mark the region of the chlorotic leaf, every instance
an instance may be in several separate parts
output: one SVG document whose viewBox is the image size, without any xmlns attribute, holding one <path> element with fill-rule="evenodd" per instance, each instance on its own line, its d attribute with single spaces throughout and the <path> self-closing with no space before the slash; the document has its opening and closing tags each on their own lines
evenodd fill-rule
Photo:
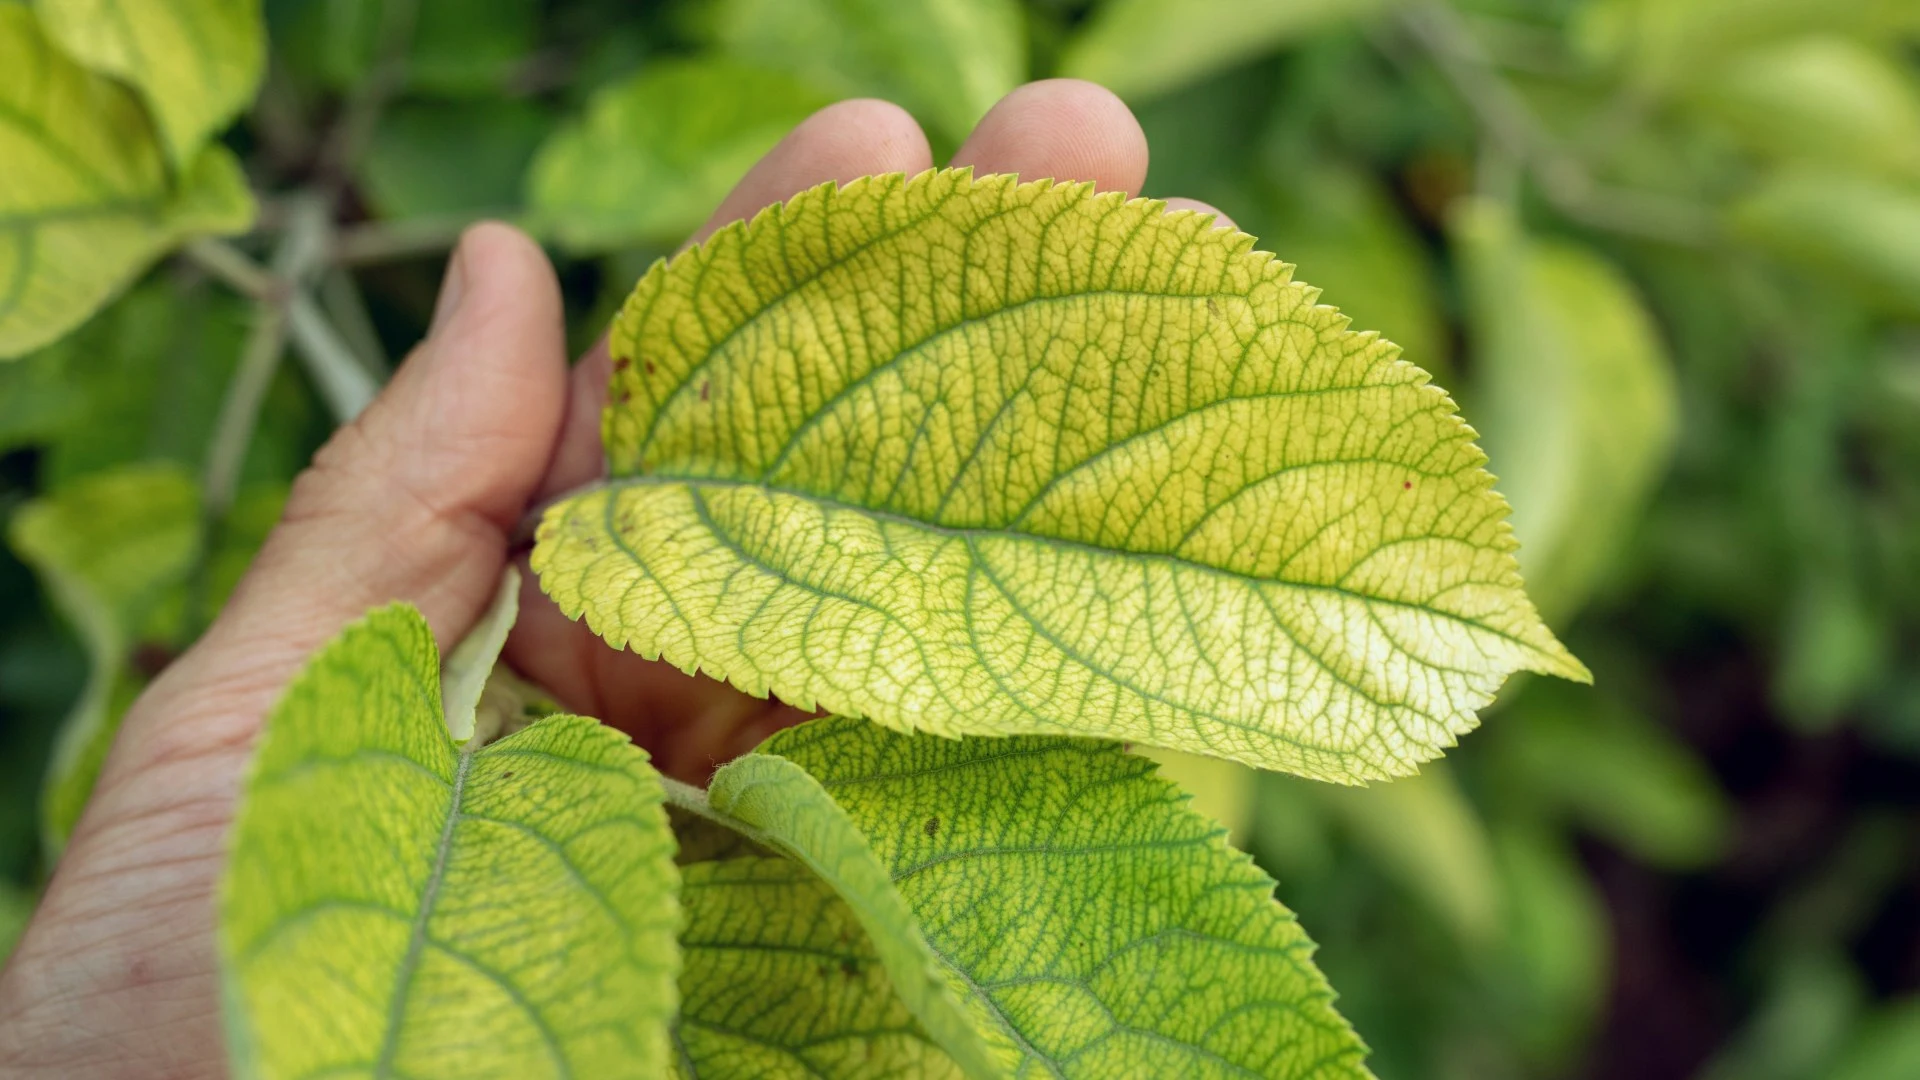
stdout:
<svg viewBox="0 0 1920 1080">
<path fill-rule="evenodd" d="M 1024 81 L 1028 57 L 1020 5 L 1014 0 L 723 0 L 710 15 L 715 36 L 724 49 L 764 66 L 788 71 L 837 96 L 874 96 L 896 101 L 914 112 L 935 133 L 955 145 L 1000 97 Z"/>
<path fill-rule="evenodd" d="M 597 92 L 581 121 L 554 134 L 539 151 L 529 175 L 529 202 L 542 228 L 576 250 L 600 250 L 646 242 L 673 244 L 700 225 L 710 210 L 755 161 L 828 98 L 787 75 L 718 58 L 652 64 L 634 77 Z"/>
<path fill-rule="evenodd" d="M 124 80 L 139 90 L 151 109 L 172 161 L 183 165 L 251 102 L 264 72 L 267 49 L 260 0 L 34 0 L 48 36 L 78 61 L 97 72 Z"/>
<path fill-rule="evenodd" d="M 157 463 L 96 474 L 62 492 L 37 499 L 16 511 L 10 529 L 11 547 L 37 574 L 53 603 L 75 629 L 89 658 L 89 678 L 57 735 L 42 794 L 42 839 L 49 853 L 57 855 L 84 807 L 122 712 L 141 683 L 127 668 L 129 659 L 167 592 L 183 583 L 201 547 L 199 495 L 192 478 L 176 466 Z"/>
<path fill-rule="evenodd" d="M 1489 203 L 1472 203 L 1456 220 L 1455 234 L 1471 304 L 1476 349 L 1473 398 L 1484 441 L 1500 464 L 1502 490 L 1514 500 L 1513 524 L 1530 590 L 1549 620 L 1567 619 L 1592 594 L 1624 546 L 1671 457 L 1679 426 L 1677 395 L 1669 357 L 1653 322 L 1623 274 L 1593 252 L 1569 243 L 1540 243 L 1523 236 L 1509 210 Z"/>
<path fill-rule="evenodd" d="M 896 993 L 884 963 L 853 910 L 816 876 L 790 859 L 742 853 L 730 858 L 699 861 L 682 867 L 682 899 L 687 921 L 682 933 L 681 1008 L 674 1027 L 676 1074 L 689 1080 L 760 1080 L 771 1077 L 808 1077 L 829 1080 L 900 1077 L 958 1080 L 963 1072 L 925 1033 Z"/>
<path fill-rule="evenodd" d="M 236 158 L 220 146 L 209 146 L 191 159 L 171 186 L 159 144 L 139 103 L 124 89 L 77 66 L 48 41 L 27 6 L 0 4 L 0 160 L 6 163 L 6 183 L 0 186 L 0 357 L 14 357 L 53 340 L 86 318 L 161 253 L 188 235 L 242 231 L 252 220 L 253 204 Z"/>
<path fill-rule="evenodd" d="M 646 274 L 611 331 L 615 374 L 603 427 L 613 479 L 548 511 L 532 561 L 547 593 L 613 643 L 726 678 L 751 693 L 938 734 L 1089 734 L 1202 753 L 1338 781 L 1404 774 L 1452 744 L 1515 669 L 1588 677 L 1540 621 L 1521 586 L 1505 506 L 1451 400 L 1377 335 L 1360 334 L 1247 236 L 1211 228 L 1211 218 L 1071 185 L 946 172 L 819 187 Z"/>
<path fill-rule="evenodd" d="M 716 772 L 708 790 L 711 809 L 727 821 L 744 825 L 750 838 L 797 859 L 842 897 L 866 932 L 900 999 L 933 1041 L 951 1055 L 966 1075 L 982 1079 L 1002 1075 L 995 1058 L 1010 1051 L 990 1046 L 963 1012 L 957 987 L 920 932 L 909 909 L 860 832 L 816 780 L 791 761 L 757 752 L 736 760 Z"/>
<path fill-rule="evenodd" d="M 1387 0 L 1293 0 L 1284 4 L 1258 0 L 1106 0 L 1067 47 L 1061 62 L 1061 74 L 1098 82 L 1134 101 L 1176 89 L 1233 65 L 1250 61 L 1289 41 L 1346 20 L 1371 15 L 1387 5 Z"/>
<path fill-rule="evenodd" d="M 658 778 L 628 738 L 585 717 L 555 716 L 486 746 L 453 744 L 443 723 L 434 638 L 417 610 L 395 604 L 351 626 L 315 656 L 271 713 L 238 816 L 220 903 L 219 935 L 234 1073 L 241 1076 L 658 1077 L 668 1069 L 667 1026 L 676 1005 L 677 876 Z"/>
<path fill-rule="evenodd" d="M 1272 894 L 1274 882 L 1226 844 L 1220 828 L 1185 807 L 1186 795 L 1154 775 L 1154 765 L 1111 744 L 1053 738 L 948 740 L 899 734 L 856 720 L 829 717 L 776 734 L 749 760 L 777 754 L 812 774 L 864 835 L 935 952 L 967 993 L 967 1009 L 981 1029 L 1019 1054 L 1013 1076 L 1364 1077 L 1365 1046 L 1332 1008 L 1332 992 L 1311 961 L 1312 943 Z"/>
</svg>

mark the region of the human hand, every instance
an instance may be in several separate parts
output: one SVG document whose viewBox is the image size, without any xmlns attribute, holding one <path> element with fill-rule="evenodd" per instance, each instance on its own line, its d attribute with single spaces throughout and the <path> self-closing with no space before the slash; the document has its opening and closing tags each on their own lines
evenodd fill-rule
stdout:
<svg viewBox="0 0 1920 1080">
<path fill-rule="evenodd" d="M 224 1074 L 213 904 L 235 799 L 262 719 L 308 655 L 369 609 L 397 599 L 417 606 L 445 651 L 471 628 L 493 593 L 519 522 L 530 508 L 599 477 L 604 467 L 598 425 L 611 364 L 604 341 L 569 371 L 557 279 L 538 247 L 516 230 L 492 223 L 469 230 L 453 254 L 429 334 L 363 416 L 337 433 L 296 483 L 284 517 L 217 621 L 129 710 L 97 786 L 40 907 L 0 981 L 0 1070 L 9 1075 L 192 1077 Z M 803 714 L 610 647 L 552 606 L 529 573 L 505 660 L 569 707 L 631 732 L 665 771 L 693 781 Z M 1083 180 L 1136 195 L 1146 176 L 1146 140 L 1125 105 L 1094 85 L 1063 80 L 1031 84 L 1007 96 L 984 118 L 953 159 L 978 171 Z M 816 113 L 759 162 L 692 239 L 822 182 L 932 167 L 927 139 L 903 109 L 877 101 L 847 101 Z"/>
</svg>

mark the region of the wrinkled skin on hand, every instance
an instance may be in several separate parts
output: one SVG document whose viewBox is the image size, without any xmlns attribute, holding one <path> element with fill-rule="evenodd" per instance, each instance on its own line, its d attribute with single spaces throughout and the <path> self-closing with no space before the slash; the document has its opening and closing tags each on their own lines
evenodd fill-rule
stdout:
<svg viewBox="0 0 1920 1080">
<path fill-rule="evenodd" d="M 224 1075 L 213 903 L 235 799 L 262 719 L 308 655 L 368 609 L 398 599 L 417 605 L 445 653 L 480 617 L 509 558 L 518 526 L 530 509 L 602 475 L 599 421 L 610 365 L 604 341 L 573 367 L 566 362 L 560 290 L 550 264 L 532 240 L 502 224 L 471 228 L 452 255 L 430 331 L 368 411 L 335 434 L 296 483 L 284 517 L 222 615 L 196 645 L 156 680 L 128 713 L 95 792 L 34 918 L 0 980 L 0 1071 L 11 1077 L 196 1077 Z M 566 620 L 526 573 L 519 620 L 504 659 L 574 710 L 631 732 L 666 772 L 694 782 L 803 713 L 608 647 L 582 625 Z M 1094 181 L 1099 188 L 1139 194 L 1148 154 L 1139 126 L 1119 99 L 1091 84 L 1055 79 L 1009 93 L 979 124 L 952 161 L 985 172 Z M 817 184 L 885 172 L 917 173 L 934 165 L 925 135 L 900 107 L 858 99 L 825 108 L 800 125 L 749 172 L 692 240 Z M 1173 204 L 1214 212 L 1188 199 Z"/>
</svg>

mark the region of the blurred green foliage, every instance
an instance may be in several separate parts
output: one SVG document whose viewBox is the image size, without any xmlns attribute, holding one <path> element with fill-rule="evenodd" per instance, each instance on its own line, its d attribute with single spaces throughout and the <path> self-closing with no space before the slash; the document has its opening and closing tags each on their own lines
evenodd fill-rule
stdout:
<svg viewBox="0 0 1920 1080">
<path fill-rule="evenodd" d="M 334 345 L 294 333 L 298 365 L 248 367 L 263 303 L 235 296 L 204 256 L 165 261 L 72 336 L 0 368 L 0 746 L 0 948 L 9 940 L 51 858 L 38 803 L 69 715 L 93 733 L 205 625 L 272 519 L 286 485 L 333 425 L 322 384 L 345 355 L 365 379 L 384 371 L 425 328 L 443 256 L 461 226 L 484 214 L 519 220 L 551 245 L 571 302 L 573 341 L 590 342 L 641 269 L 679 243 L 757 156 L 820 103 L 857 94 L 899 100 L 947 153 L 999 95 L 1026 78 L 1068 74 L 1105 81 L 1134 106 L 1154 146 L 1147 194 L 1208 199 L 1459 397 L 1512 501 L 1530 587 L 1597 679 L 1595 688 L 1518 683 L 1446 763 L 1407 783 L 1349 790 L 1182 760 L 1170 766 L 1260 859 L 1321 945 L 1319 959 L 1386 1079 L 1567 1077 L 1892 1080 L 1920 1075 L 1920 349 L 1920 3 L 1896 0 L 267 0 L 268 60 L 257 98 L 223 141 L 243 160 L 263 213 L 239 251 L 297 271 Z M 166 121 L 176 159 L 226 107 L 216 99 Z M 213 451 L 238 416 L 241 455 Z M 298 225 L 315 197 L 334 209 L 318 225 Z M 154 78 L 119 70 L 143 94 Z"/>
</svg>

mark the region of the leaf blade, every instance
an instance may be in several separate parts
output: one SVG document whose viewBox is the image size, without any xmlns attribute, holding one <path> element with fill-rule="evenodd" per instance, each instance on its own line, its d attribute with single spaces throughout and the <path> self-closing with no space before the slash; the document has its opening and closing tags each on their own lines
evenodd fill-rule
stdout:
<svg viewBox="0 0 1920 1080">
<path fill-rule="evenodd" d="M 1020 1051 L 1015 1075 L 1094 1077 L 1114 1075 L 1360 1077 L 1365 1048 L 1331 1006 L 1333 994 L 1310 961 L 1312 944 L 1272 894 L 1273 881 L 1225 843 L 1220 827 L 1185 808 L 1186 795 L 1154 775 L 1155 766 L 1110 744 L 1055 738 L 947 740 L 895 733 L 860 721 L 829 717 L 777 733 L 755 755 L 777 754 L 812 775 L 860 830 L 912 910 L 933 950 L 966 987 L 969 1012 L 985 1030 L 997 1032 Z"/>
<path fill-rule="evenodd" d="M 913 917 L 857 829 L 819 784 L 796 764 L 781 758 L 757 753 L 733 761 L 716 773 L 708 792 L 713 810 L 754 830 L 749 837 L 786 852 L 822 879 L 846 902 L 865 930 L 900 999 L 936 1044 L 953 1057 L 963 1074 L 987 1079 L 1003 1075 L 995 1062 L 995 1053 L 966 1018 L 941 965 L 915 927 Z"/>
<path fill-rule="evenodd" d="M 676 879 L 657 777 L 626 738 L 584 717 L 551 717 L 486 747 L 455 748 L 444 727 L 432 635 L 417 611 L 394 605 L 357 622 L 315 657 L 273 711 L 239 815 L 221 899 L 220 944 L 237 1073 L 291 1077 L 315 1069 L 354 1067 L 378 1074 L 657 1076 L 666 1064 L 665 1026 L 674 1008 Z"/>
<path fill-rule="evenodd" d="M 940 734 L 1084 733 L 1215 755 L 1338 781 L 1404 774 L 1454 741 L 1513 669 L 1587 677 L 1539 620 L 1520 585 L 1506 512 L 1451 401 L 1377 337 L 1357 334 L 1248 237 L 1212 231 L 1209 219 L 1072 186 L 948 172 L 818 188 L 648 273 L 614 325 L 615 376 L 603 424 L 613 481 L 551 508 L 541 526 L 533 566 L 559 605 L 616 644 L 727 678 L 751 693 Z"/>
<path fill-rule="evenodd" d="M 50 36 L 75 58 L 95 71 L 125 80 L 139 90 L 153 112 L 172 161 L 181 166 L 191 161 L 206 142 L 249 105 L 264 73 L 266 57 L 266 33 L 259 0 L 36 0 L 35 6 Z"/>
<path fill-rule="evenodd" d="M 10 182 L 0 194 L 0 358 L 15 357 L 61 336 L 121 290 L 147 263 L 190 234 L 239 232 L 249 226 L 255 209 L 236 158 L 220 146 L 207 147 L 184 164 L 178 187 L 170 186 L 159 145 L 138 103 L 127 91 L 68 60 L 46 37 L 28 7 L 11 4 L 0 8 L 0 149 L 9 163 Z"/>
</svg>

